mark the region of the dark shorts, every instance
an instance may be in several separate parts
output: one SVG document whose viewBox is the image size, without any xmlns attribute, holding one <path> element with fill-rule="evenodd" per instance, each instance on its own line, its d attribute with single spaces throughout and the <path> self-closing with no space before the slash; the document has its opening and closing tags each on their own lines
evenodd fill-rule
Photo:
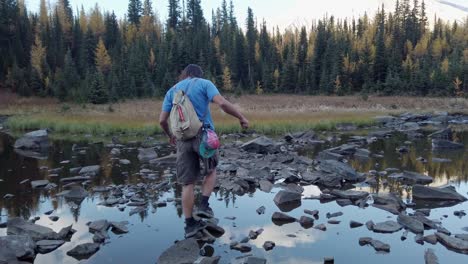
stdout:
<svg viewBox="0 0 468 264">
<path fill-rule="evenodd" d="M 185 141 L 177 141 L 176 148 L 177 146 L 177 159 L 176 163 L 177 173 L 177 179 L 180 184 L 185 185 L 195 184 L 199 180 L 203 177 L 213 172 L 218 164 L 218 154 L 216 153 L 213 157 L 206 159 L 202 158 L 199 154 L 199 147 L 201 138 L 200 134 L 192 139 Z"/>
</svg>

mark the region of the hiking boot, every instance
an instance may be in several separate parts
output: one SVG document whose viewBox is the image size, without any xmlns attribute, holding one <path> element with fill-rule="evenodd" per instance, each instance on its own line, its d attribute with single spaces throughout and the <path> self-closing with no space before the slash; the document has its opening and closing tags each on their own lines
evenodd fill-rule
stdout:
<svg viewBox="0 0 468 264">
<path fill-rule="evenodd" d="M 191 225 L 186 225 L 184 229 L 185 229 L 185 237 L 186 239 L 194 236 L 200 231 L 204 229 L 206 227 L 206 223 L 202 221 L 198 220 L 200 221 L 196 221 L 195 224 Z"/>
<path fill-rule="evenodd" d="M 209 205 L 201 205 L 198 209 L 196 213 L 196 215 L 202 218 L 213 218 L 214 216 L 214 215 L 213 211 Z"/>
</svg>

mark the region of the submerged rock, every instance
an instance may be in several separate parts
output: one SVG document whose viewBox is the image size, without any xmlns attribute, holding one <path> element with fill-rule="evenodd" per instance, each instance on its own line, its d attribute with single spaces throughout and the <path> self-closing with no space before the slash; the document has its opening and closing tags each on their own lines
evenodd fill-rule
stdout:
<svg viewBox="0 0 468 264">
<path fill-rule="evenodd" d="M 275 212 L 272 216 L 272 219 L 273 223 L 280 226 L 286 224 L 292 223 L 297 221 L 295 218 L 283 213 L 279 212 Z"/>
<path fill-rule="evenodd" d="M 389 245 L 378 240 L 373 239 L 369 237 L 363 237 L 359 239 L 359 244 L 362 246 L 366 245 L 370 245 L 377 251 L 391 252 L 390 251 L 390 245 Z"/>
<path fill-rule="evenodd" d="M 439 262 L 438 258 L 435 254 L 434 250 L 432 249 L 427 249 L 426 248 L 424 257 L 425 261 L 425 264 L 439 264 Z"/>
<path fill-rule="evenodd" d="M 393 233 L 398 231 L 402 229 L 403 227 L 398 223 L 394 221 L 384 221 L 386 222 L 376 223 L 373 227 L 373 231 L 377 233 Z"/>
<path fill-rule="evenodd" d="M 59 235 L 50 228 L 35 224 L 28 222 L 21 218 L 10 218 L 7 223 L 7 235 L 27 235 L 31 237 L 35 241 L 43 240 L 47 240 L 51 239 L 52 240 L 59 239 Z"/>
<path fill-rule="evenodd" d="M 8 235 L 10 236 L 0 237 L 0 248 L 8 248 L 10 252 L 12 252 L 18 259 L 25 260 L 33 260 L 35 257 L 35 251 L 36 243 L 32 240 L 30 236 L 26 235 Z M 1 258 L 0 261 L 1 264 Z"/>
<path fill-rule="evenodd" d="M 331 191 L 331 194 L 337 197 L 347 199 L 353 200 L 357 200 L 367 198 L 367 197 L 369 194 L 368 192 L 351 190 L 344 190 L 346 191 L 338 190 L 335 189 Z"/>
<path fill-rule="evenodd" d="M 37 249 L 38 252 L 42 254 L 46 254 L 53 251 L 65 243 L 65 241 L 63 240 L 41 240 L 36 243 Z"/>
<path fill-rule="evenodd" d="M 67 252 L 67 255 L 71 256 L 76 259 L 79 260 L 87 259 L 97 252 L 100 248 L 100 244 L 96 243 L 86 243 L 78 245 L 76 247 L 71 250 Z"/>
<path fill-rule="evenodd" d="M 415 172 L 405 171 L 401 173 L 395 173 L 388 176 L 389 178 L 393 179 L 407 183 L 414 184 L 428 184 L 433 182 L 433 178 L 432 177 L 417 173 Z"/>
<path fill-rule="evenodd" d="M 397 222 L 414 233 L 419 234 L 423 233 L 424 231 L 424 227 L 423 223 L 412 217 L 402 213 L 398 215 Z"/>
<path fill-rule="evenodd" d="M 400 197 L 396 196 L 395 194 L 390 193 L 388 194 L 374 194 L 372 195 L 374 202 L 372 206 L 389 212 L 393 214 L 397 215 L 402 211 L 406 209 L 406 206 Z"/>
<path fill-rule="evenodd" d="M 448 236 L 448 235 L 438 232 L 435 234 L 437 237 L 438 241 L 449 249 L 460 253 L 467 254 L 468 254 L 468 241 L 463 240 L 458 238 Z"/>
<path fill-rule="evenodd" d="M 267 137 L 263 136 L 258 138 L 257 138 L 245 143 L 241 146 L 242 149 L 246 151 L 251 152 L 262 154 L 270 154 L 277 153 L 279 149 L 276 143 L 271 139 Z"/>
<path fill-rule="evenodd" d="M 467 198 L 460 194 L 456 192 L 456 188 L 452 186 L 438 187 L 431 187 L 419 185 L 415 185 L 412 190 L 412 194 L 414 199 L 429 200 L 439 201 L 446 200 L 461 202 L 467 201 Z"/>
</svg>

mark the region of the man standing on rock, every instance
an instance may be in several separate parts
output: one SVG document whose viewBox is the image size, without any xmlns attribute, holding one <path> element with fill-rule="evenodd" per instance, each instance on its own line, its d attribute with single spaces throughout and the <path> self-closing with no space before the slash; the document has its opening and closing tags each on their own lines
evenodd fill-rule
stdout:
<svg viewBox="0 0 468 264">
<path fill-rule="evenodd" d="M 176 145 L 177 151 L 177 160 L 176 162 L 178 182 L 183 185 L 182 194 L 182 205 L 186 223 L 185 232 L 185 238 L 194 236 L 199 231 L 205 228 L 205 223 L 202 221 L 198 221 L 193 218 L 194 196 L 194 184 L 205 175 L 202 188 L 202 199 L 196 214 L 201 217 L 208 218 L 213 218 L 213 212 L 209 205 L 209 198 L 214 188 L 216 181 L 216 167 L 218 163 L 218 157 L 215 151 L 207 158 L 200 154 L 200 148 L 201 138 L 200 134 L 194 138 L 185 141 L 177 140 L 170 130 L 168 121 L 173 105 L 173 99 L 177 91 L 181 90 L 185 91 L 193 106 L 198 117 L 203 124 L 203 127 L 215 130 L 209 107 L 210 102 L 217 104 L 223 111 L 239 119 L 240 124 L 243 129 L 248 128 L 249 122 L 241 112 L 221 95 L 215 85 L 210 81 L 203 78 L 203 71 L 198 65 L 190 64 L 184 70 L 181 75 L 179 82 L 167 92 L 163 102 L 162 111 L 160 115 L 160 125 L 168 137 L 171 144 Z M 200 161 L 204 164 L 202 172 L 201 170 Z"/>
</svg>

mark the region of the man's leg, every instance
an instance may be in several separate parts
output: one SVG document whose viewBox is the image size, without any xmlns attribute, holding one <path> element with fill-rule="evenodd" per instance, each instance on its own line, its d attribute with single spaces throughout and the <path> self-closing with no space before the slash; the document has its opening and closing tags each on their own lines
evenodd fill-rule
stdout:
<svg viewBox="0 0 468 264">
<path fill-rule="evenodd" d="M 203 195 L 204 196 L 210 197 L 210 196 L 213 191 L 216 181 L 216 170 L 213 170 L 211 173 L 206 176 L 204 180 L 202 189 Z"/>
<path fill-rule="evenodd" d="M 182 206 L 184 215 L 186 219 L 192 218 L 192 215 L 194 203 L 194 184 L 190 184 L 188 185 L 184 185 L 182 191 Z"/>
</svg>

